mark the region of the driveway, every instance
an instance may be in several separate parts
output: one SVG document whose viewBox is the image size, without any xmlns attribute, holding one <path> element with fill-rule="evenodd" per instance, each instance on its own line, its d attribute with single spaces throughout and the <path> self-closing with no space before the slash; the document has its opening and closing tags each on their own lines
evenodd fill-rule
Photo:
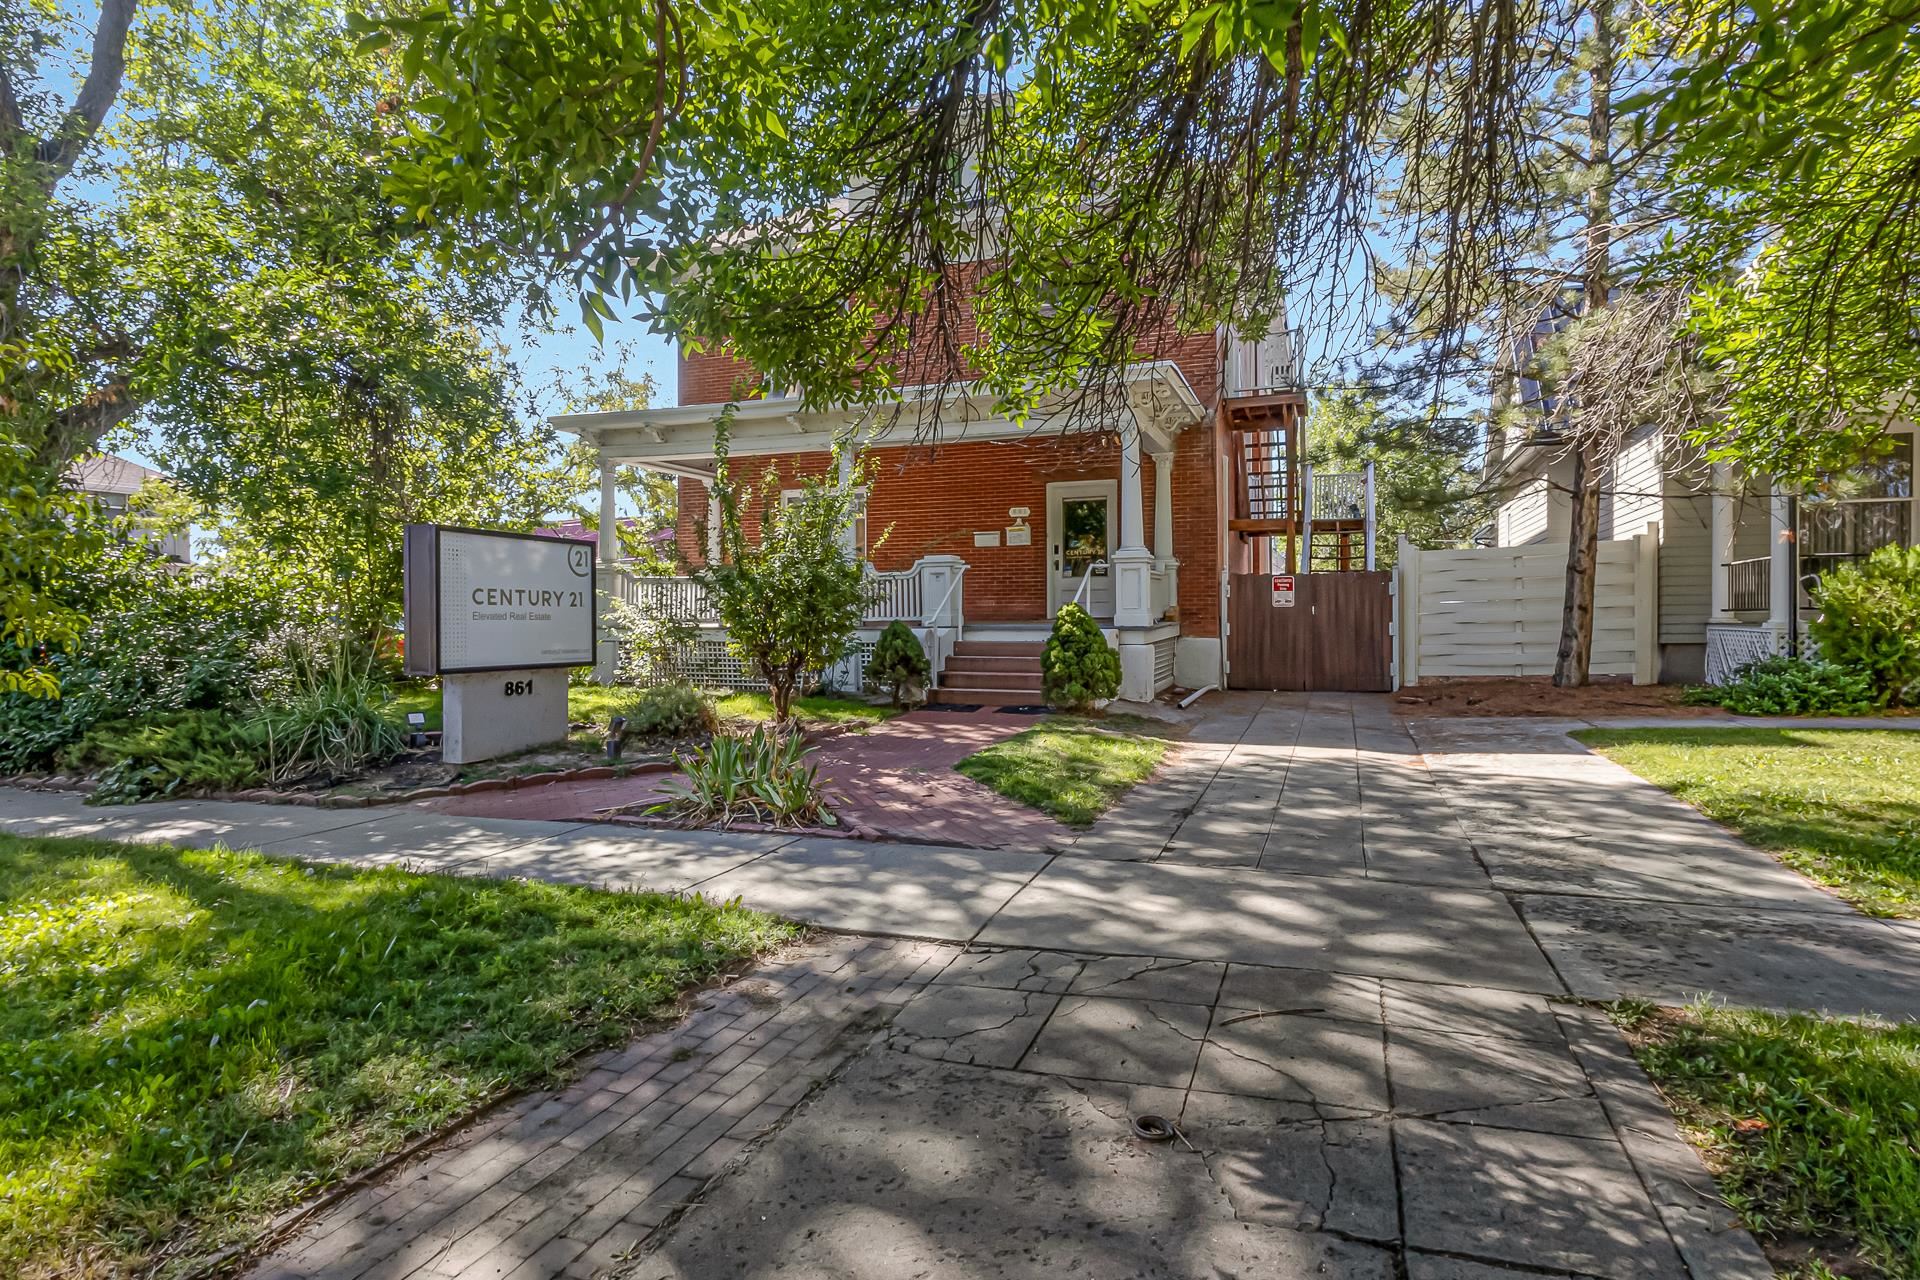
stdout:
<svg viewBox="0 0 1920 1280">
<path fill-rule="evenodd" d="M 1771 1274 L 1606 1018 L 1578 998 L 1718 992 L 1746 1002 L 1920 1013 L 1920 939 L 1852 911 L 1550 727 L 1396 721 L 1378 697 L 1228 695 L 1208 699 L 1178 768 L 1055 854 L 598 828 L 400 811 L 321 812 L 188 804 L 78 811 L 69 798 L 0 792 L 0 828 L 243 843 L 314 856 L 734 895 L 833 928 L 924 942 L 847 941 L 770 967 L 678 1027 L 590 1065 L 578 1085 L 522 1105 L 302 1224 L 258 1273 L 270 1277 L 719 1277 L 1340 1276 L 1488 1280 L 1511 1274 L 1646 1277 Z M 1142 1112 L 1172 1119 L 1182 1137 L 1150 1145 L 1130 1133 Z"/>
</svg>

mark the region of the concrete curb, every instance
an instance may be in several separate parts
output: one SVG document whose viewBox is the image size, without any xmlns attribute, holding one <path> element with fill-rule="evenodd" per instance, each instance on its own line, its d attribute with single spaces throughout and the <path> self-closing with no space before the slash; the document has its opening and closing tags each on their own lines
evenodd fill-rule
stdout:
<svg viewBox="0 0 1920 1280">
<path fill-rule="evenodd" d="M 1611 1124 L 1692 1276 L 1699 1280 L 1771 1280 L 1775 1271 L 1755 1240 L 1721 1196 L 1716 1181 L 1696 1150 L 1682 1137 L 1660 1093 L 1636 1061 L 1622 1032 L 1599 1009 L 1556 1003 L 1554 1009 L 1570 1047 L 1591 1082 Z"/>
</svg>

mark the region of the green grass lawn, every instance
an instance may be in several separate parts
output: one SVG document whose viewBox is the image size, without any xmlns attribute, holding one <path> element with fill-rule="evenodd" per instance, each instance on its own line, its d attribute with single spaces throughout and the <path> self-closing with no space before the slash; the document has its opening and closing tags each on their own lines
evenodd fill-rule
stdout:
<svg viewBox="0 0 1920 1280">
<path fill-rule="evenodd" d="M 1731 1204 L 1761 1237 L 1782 1274 L 1821 1280 L 1836 1274 L 1906 1280 L 1920 1278 L 1920 1028 L 1702 1006 L 1677 1011 L 1625 1005 L 1614 1010 L 1643 1064 L 1665 1092 L 1689 1137 L 1701 1148 Z"/>
<path fill-rule="evenodd" d="M 571 685 L 568 691 L 569 720 L 576 722 L 588 722 L 601 729 L 640 698 L 642 691 L 629 686 Z M 812 724 L 880 723 L 902 713 L 897 708 L 831 695 L 818 695 L 796 699 L 796 708 L 803 721 Z M 425 715 L 427 730 L 442 729 L 441 692 L 422 684 L 401 685 L 391 704 L 394 714 L 403 717 L 407 712 L 420 711 Z M 771 720 L 771 703 L 766 693 L 740 692 L 719 696 L 714 705 L 723 719 L 760 722 Z"/>
<path fill-rule="evenodd" d="M 737 906 L 537 884 L 321 867 L 249 853 L 0 836 L 0 1276 L 182 1274 L 218 1247 L 245 1239 L 275 1213 L 503 1091 L 554 1082 L 582 1050 L 618 1043 L 671 1005 L 680 991 L 793 934 L 792 926 Z"/>
<path fill-rule="evenodd" d="M 1160 738 L 1126 730 L 1138 721 L 1116 717 L 1103 722 L 1064 717 L 1052 718 L 963 759 L 955 766 L 959 772 L 1012 799 L 1041 810 L 1073 826 L 1089 825 L 1126 791 L 1149 776 L 1165 754 L 1170 743 Z"/>
<path fill-rule="evenodd" d="M 878 724 L 903 713 L 887 704 L 876 704 L 834 695 L 815 695 L 795 699 L 794 709 L 803 723 L 820 726 L 846 724 Z M 722 719 L 761 722 L 772 721 L 772 707 L 768 694 L 757 692 L 737 692 L 721 696 L 715 704 Z"/>
<path fill-rule="evenodd" d="M 1665 728 L 1640 730 L 1588 730 L 1575 737 L 1731 828 L 1749 843 L 1776 853 L 1786 864 L 1834 890 L 1863 911 L 1876 915 L 1920 918 L 1920 733 L 1890 730 L 1705 729 Z"/>
</svg>

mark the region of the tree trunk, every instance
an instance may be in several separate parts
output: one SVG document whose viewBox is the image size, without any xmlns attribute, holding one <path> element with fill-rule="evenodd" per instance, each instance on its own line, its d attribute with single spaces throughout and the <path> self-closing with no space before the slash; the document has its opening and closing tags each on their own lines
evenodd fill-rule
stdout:
<svg viewBox="0 0 1920 1280">
<path fill-rule="evenodd" d="M 794 689 L 799 677 L 799 673 L 782 670 L 777 671 L 769 667 L 765 671 L 774 723 L 779 728 L 784 729 L 790 720 Z"/>
<path fill-rule="evenodd" d="M 1557 687 L 1579 687 L 1589 682 L 1593 632 L 1593 607 L 1597 571 L 1600 492 L 1605 450 L 1611 450 L 1611 437 L 1587 429 L 1579 410 L 1578 387 L 1573 387 L 1571 421 L 1577 443 L 1572 455 L 1574 474 L 1562 629 L 1553 680 Z M 1611 0 L 1594 0 L 1591 6 L 1593 28 L 1586 52 L 1590 85 L 1586 159 L 1594 177 L 1587 198 L 1586 260 L 1582 283 L 1582 314 L 1591 315 L 1608 306 L 1613 283 L 1610 260 L 1613 214 L 1611 75 L 1615 56 Z"/>
<path fill-rule="evenodd" d="M 1562 630 L 1552 683 L 1560 687 L 1577 687 L 1587 685 L 1590 676 L 1598 550 L 1600 471 L 1589 451 L 1583 448 L 1574 452 L 1569 542 Z"/>
</svg>

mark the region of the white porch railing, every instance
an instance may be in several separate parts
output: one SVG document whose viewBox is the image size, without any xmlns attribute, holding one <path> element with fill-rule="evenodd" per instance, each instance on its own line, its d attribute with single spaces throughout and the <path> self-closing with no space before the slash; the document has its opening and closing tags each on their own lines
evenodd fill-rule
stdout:
<svg viewBox="0 0 1920 1280">
<path fill-rule="evenodd" d="M 1313 478 L 1312 495 L 1312 518 L 1316 523 L 1340 520 L 1365 520 L 1367 513 L 1365 472 L 1341 473 L 1327 473 L 1316 471 Z"/>
<path fill-rule="evenodd" d="M 678 576 L 635 576 L 616 566 L 610 575 L 612 594 L 651 616 L 695 623 L 717 623 L 719 613 L 703 588 L 693 578 Z M 902 571 L 872 572 L 868 574 L 869 603 L 862 619 L 867 622 L 907 621 L 918 624 L 921 620 L 923 595 L 918 567 Z"/>
<path fill-rule="evenodd" d="M 1149 614 L 1156 624 L 1165 618 L 1168 610 L 1174 604 L 1177 587 L 1176 568 L 1170 566 L 1153 568 L 1150 573 Z"/>
<path fill-rule="evenodd" d="M 1263 337 L 1252 341 L 1234 338 L 1229 349 L 1225 371 L 1227 395 L 1235 397 L 1304 390 L 1304 361 L 1298 330 L 1276 327 Z"/>
<path fill-rule="evenodd" d="M 865 667 L 873 652 L 877 628 L 895 620 L 908 623 L 921 635 L 937 675 L 962 627 L 961 584 L 966 565 L 956 557 L 935 556 L 900 571 L 867 571 L 868 602 L 852 653 L 830 671 L 819 674 L 828 686 L 856 692 L 864 685 Z M 606 592 L 657 618 L 696 624 L 702 628 L 689 644 L 650 678 L 688 680 L 702 687 L 761 688 L 739 658 L 727 652 L 725 632 L 718 628 L 718 613 L 707 593 L 691 577 L 635 575 L 616 565 L 605 577 Z M 928 581 L 933 581 L 937 602 L 929 611 Z"/>
<path fill-rule="evenodd" d="M 899 620 L 919 622 L 923 615 L 922 604 L 923 594 L 920 570 L 916 567 L 902 571 L 872 572 L 869 577 L 871 597 L 864 620 L 875 622 Z"/>
<path fill-rule="evenodd" d="M 704 589 L 690 577 L 638 576 L 630 574 L 616 566 L 611 576 L 615 596 L 652 617 L 694 622 L 717 622 L 718 614 Z"/>
</svg>

